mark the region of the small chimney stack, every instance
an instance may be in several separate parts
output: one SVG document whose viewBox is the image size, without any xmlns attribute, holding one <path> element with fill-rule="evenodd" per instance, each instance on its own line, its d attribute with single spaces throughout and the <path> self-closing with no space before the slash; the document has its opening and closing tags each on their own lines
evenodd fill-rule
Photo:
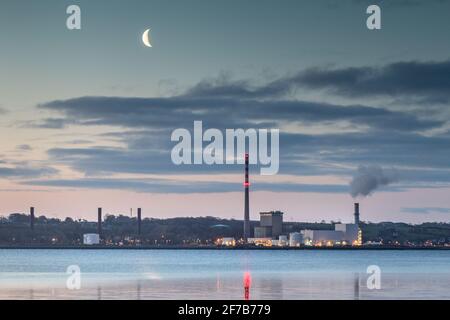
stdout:
<svg viewBox="0 0 450 320">
<path fill-rule="evenodd" d="M 102 230 L 102 208 L 98 208 L 98 217 L 97 228 L 97 232 L 101 238 Z"/>
<path fill-rule="evenodd" d="M 359 203 L 354 203 L 354 221 L 355 219 L 354 223 L 359 226 L 360 220 Z"/>
<path fill-rule="evenodd" d="M 34 211 L 34 207 L 30 207 L 30 228 L 33 232 L 34 230 L 34 222 L 35 218 Z"/>
<path fill-rule="evenodd" d="M 140 237 L 141 233 L 141 208 L 138 208 L 137 215 L 138 230 L 138 234 Z"/>
</svg>

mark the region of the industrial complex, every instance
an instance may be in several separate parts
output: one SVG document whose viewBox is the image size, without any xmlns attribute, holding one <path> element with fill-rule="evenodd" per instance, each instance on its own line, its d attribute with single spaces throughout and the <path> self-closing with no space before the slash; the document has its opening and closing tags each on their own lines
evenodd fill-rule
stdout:
<svg viewBox="0 0 450 320">
<path fill-rule="evenodd" d="M 342 223 L 334 224 L 334 230 L 300 230 L 297 232 L 291 232 L 288 234 L 284 234 L 283 229 L 283 212 L 278 211 L 264 212 L 260 212 L 260 226 L 254 227 L 254 238 L 247 238 L 247 243 L 262 246 L 288 246 L 292 247 L 309 246 L 360 246 L 362 243 L 362 234 L 359 225 L 359 203 L 354 203 L 355 213 L 355 222 L 346 224 Z M 232 240 L 229 239 L 221 245 L 236 245 Z"/>
<path fill-rule="evenodd" d="M 249 236 L 250 232 L 249 195 L 250 188 L 249 175 L 249 156 L 246 152 L 245 156 L 244 197 L 244 226 L 242 243 L 246 245 L 269 246 L 288 246 L 292 247 L 309 246 L 360 246 L 362 243 L 362 234 L 359 225 L 360 212 L 359 209 L 359 203 L 354 203 L 354 223 L 345 224 L 339 223 L 334 225 L 334 230 L 300 230 L 297 232 L 290 232 L 289 235 L 283 233 L 283 212 L 279 211 L 261 212 L 259 226 L 254 228 L 253 237 Z M 237 242 L 232 238 L 221 238 L 216 242 L 218 245 L 235 246 Z"/>
<path fill-rule="evenodd" d="M 215 239 L 214 243 L 219 246 L 232 247 L 239 246 L 243 247 L 256 246 L 271 247 L 275 246 L 282 247 L 300 247 L 309 246 L 320 247 L 325 246 L 329 247 L 336 246 L 360 246 L 362 243 L 362 234 L 359 225 L 360 210 L 359 203 L 354 203 L 354 222 L 345 224 L 341 223 L 334 224 L 334 230 L 306 229 L 287 233 L 283 226 L 283 219 L 284 213 L 280 211 L 259 212 L 259 225 L 254 227 L 251 231 L 250 209 L 249 155 L 245 153 L 244 190 L 244 209 L 243 232 L 241 238 L 225 237 Z M 106 244 L 103 233 L 102 227 L 103 219 L 102 208 L 98 208 L 97 217 L 97 233 L 83 233 L 82 242 L 84 246 Z M 137 210 L 137 223 L 134 243 L 139 244 L 142 236 L 142 211 L 140 207 Z M 35 223 L 35 212 L 34 207 L 30 207 L 30 227 L 33 232 Z"/>
<path fill-rule="evenodd" d="M 244 188 L 244 213 L 243 234 L 241 239 L 229 238 L 220 238 L 215 241 L 216 245 L 222 246 L 233 247 L 237 245 L 243 245 L 247 246 L 252 245 L 269 247 L 274 246 L 289 247 L 312 246 L 358 246 L 362 244 L 362 235 L 359 226 L 359 203 L 354 203 L 354 223 L 348 224 L 339 223 L 334 225 L 334 230 L 300 230 L 286 234 L 283 231 L 283 217 L 284 213 L 280 211 L 261 212 L 259 226 L 254 227 L 253 234 L 251 238 L 250 221 L 250 205 L 249 158 L 248 152 L 245 155 Z M 102 233 L 102 208 L 98 208 L 97 233 L 83 234 L 83 245 L 97 245 L 101 243 Z M 142 213 L 141 208 L 137 209 L 137 235 L 141 236 Z M 30 207 L 30 226 L 33 230 L 35 217 L 34 212 L 34 207 Z"/>
</svg>

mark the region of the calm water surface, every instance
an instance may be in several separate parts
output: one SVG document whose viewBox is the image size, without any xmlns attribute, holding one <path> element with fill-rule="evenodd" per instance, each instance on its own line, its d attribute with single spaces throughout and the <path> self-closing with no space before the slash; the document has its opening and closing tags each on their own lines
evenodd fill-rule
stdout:
<svg viewBox="0 0 450 320">
<path fill-rule="evenodd" d="M 243 275 L 248 271 L 252 280 L 250 292 L 250 299 L 450 299 L 450 251 L 378 250 L 356 251 L 292 250 L 288 251 L 216 250 L 0 250 L 0 299 L 243 299 Z M 381 289 L 369 290 L 367 286 L 367 266 L 377 265 L 381 271 Z M 68 266 L 79 266 L 81 273 L 81 289 L 69 290 L 66 285 L 69 276 L 66 272 Z"/>
</svg>

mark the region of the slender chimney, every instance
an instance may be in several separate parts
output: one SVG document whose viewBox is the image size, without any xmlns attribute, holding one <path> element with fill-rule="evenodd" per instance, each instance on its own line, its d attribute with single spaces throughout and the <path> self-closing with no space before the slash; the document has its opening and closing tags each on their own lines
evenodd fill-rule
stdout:
<svg viewBox="0 0 450 320">
<path fill-rule="evenodd" d="M 102 230 L 102 208 L 98 208 L 98 217 L 97 228 L 97 232 L 101 238 Z"/>
<path fill-rule="evenodd" d="M 359 226 L 360 221 L 359 214 L 360 216 L 359 207 L 359 203 L 354 203 L 354 221 L 355 219 L 354 223 Z"/>
<path fill-rule="evenodd" d="M 250 234 L 250 230 L 249 211 L 249 185 L 250 187 L 249 178 L 249 155 L 247 152 L 245 155 L 245 178 L 244 187 L 245 193 L 244 214 L 244 231 L 243 238 L 246 243 L 248 239 Z"/>
<path fill-rule="evenodd" d="M 35 218 L 34 211 L 34 207 L 30 207 L 30 228 L 33 232 L 34 230 L 34 222 Z"/>
<path fill-rule="evenodd" d="M 138 234 L 140 237 L 141 233 L 141 208 L 138 208 L 137 215 L 138 230 Z"/>
</svg>

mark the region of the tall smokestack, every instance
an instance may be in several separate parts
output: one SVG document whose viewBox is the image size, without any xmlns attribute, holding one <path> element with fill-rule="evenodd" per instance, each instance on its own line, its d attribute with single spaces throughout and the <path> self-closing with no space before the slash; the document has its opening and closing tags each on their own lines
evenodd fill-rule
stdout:
<svg viewBox="0 0 450 320">
<path fill-rule="evenodd" d="M 97 229 L 97 233 L 98 233 L 100 237 L 102 233 L 102 208 L 98 208 L 98 216 Z"/>
<path fill-rule="evenodd" d="M 138 231 L 138 235 L 141 235 L 141 208 L 138 208 L 137 215 Z"/>
<path fill-rule="evenodd" d="M 355 219 L 354 223 L 359 226 L 360 221 L 359 214 L 360 216 L 359 207 L 359 203 L 354 203 L 354 221 Z"/>
<path fill-rule="evenodd" d="M 34 228 L 34 222 L 35 218 L 34 211 L 34 207 L 30 207 L 30 228 L 33 232 Z"/>
<path fill-rule="evenodd" d="M 245 194 L 244 215 L 244 231 L 243 238 L 246 243 L 248 239 L 250 234 L 250 230 L 249 211 L 249 185 L 250 187 L 249 178 L 249 155 L 247 152 L 245 155 L 245 179 L 244 186 Z"/>
</svg>

